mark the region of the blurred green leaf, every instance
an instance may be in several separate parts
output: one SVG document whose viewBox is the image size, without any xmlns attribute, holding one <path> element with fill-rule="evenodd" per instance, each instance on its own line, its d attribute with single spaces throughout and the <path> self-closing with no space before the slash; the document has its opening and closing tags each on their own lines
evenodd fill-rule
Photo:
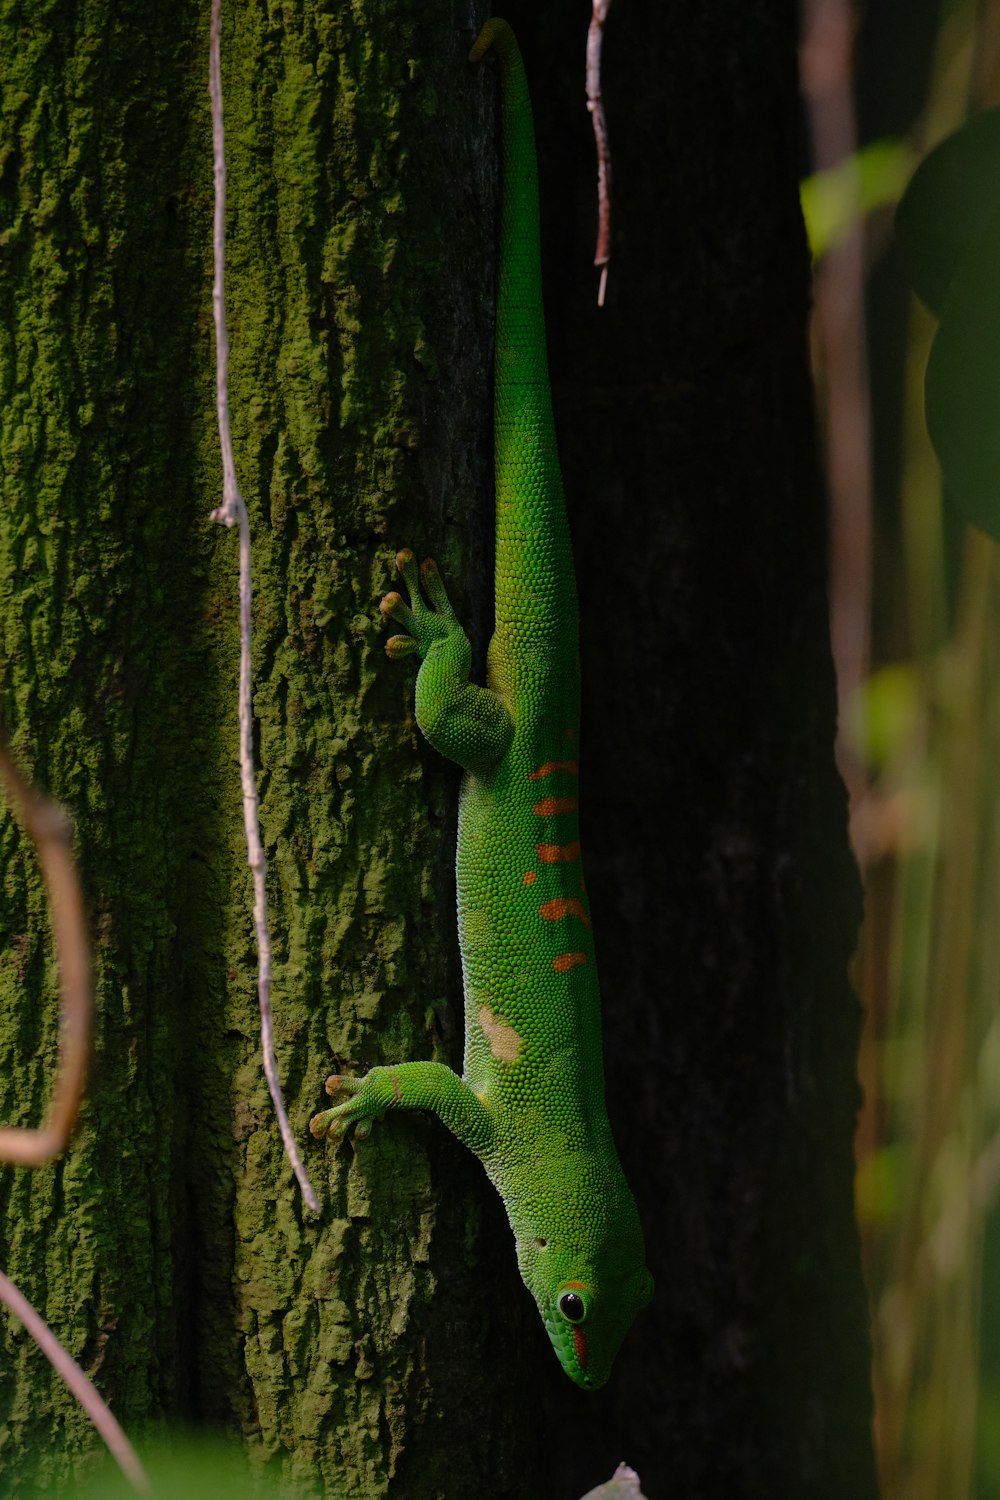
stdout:
<svg viewBox="0 0 1000 1500">
<path fill-rule="evenodd" d="M 896 1142 L 877 1149 L 860 1159 L 857 1166 L 855 1189 L 856 1210 L 860 1222 L 868 1226 L 882 1226 L 892 1221 L 899 1214 L 906 1166 L 906 1149 Z"/>
<path fill-rule="evenodd" d="M 858 219 L 881 207 L 897 202 L 913 169 L 914 157 L 910 149 L 899 140 L 887 139 L 871 143 L 835 167 L 814 174 L 801 183 L 800 196 L 810 247 L 814 257 L 819 257 L 846 237 Z"/>
<path fill-rule="evenodd" d="M 939 315 L 963 258 L 986 225 L 997 205 L 1000 176 L 1000 108 L 975 116 L 931 151 L 914 173 L 896 213 L 896 227 L 910 280 L 918 295 L 932 311 Z"/>
<path fill-rule="evenodd" d="M 925 390 L 927 428 L 944 473 L 945 497 L 964 519 L 978 526 L 994 539 L 1000 541 L 1000 206 L 1000 160 L 998 156 L 991 215 L 981 226 L 955 272 L 942 307 L 940 324 L 928 362 Z"/>
<path fill-rule="evenodd" d="M 918 671 L 913 665 L 895 664 L 880 668 L 868 677 L 854 702 L 850 726 L 852 743 L 869 765 L 879 769 L 888 764 L 902 747 L 911 742 L 923 719 L 922 682 Z"/>
<path fill-rule="evenodd" d="M 978 1500 L 1000 1500 L 1000 1384 L 984 1379 L 980 1385 L 978 1394 L 977 1431 L 978 1480 L 977 1491 Z"/>
<path fill-rule="evenodd" d="M 151 1500 L 308 1500 L 317 1493 L 318 1489 L 298 1489 L 266 1472 L 262 1465 L 252 1464 L 239 1446 L 224 1439 L 183 1437 L 142 1450 L 141 1457 L 151 1483 Z M 108 1457 L 90 1479 L 54 1492 L 50 1487 L 43 1491 L 48 1500 L 100 1500 L 136 1500 L 136 1492 Z M 337 1496 L 328 1492 L 325 1500 L 338 1500 Z"/>
</svg>

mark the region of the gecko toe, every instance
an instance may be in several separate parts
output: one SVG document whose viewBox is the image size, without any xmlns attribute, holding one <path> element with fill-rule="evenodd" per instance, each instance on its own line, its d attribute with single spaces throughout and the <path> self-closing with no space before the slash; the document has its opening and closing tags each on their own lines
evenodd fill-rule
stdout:
<svg viewBox="0 0 1000 1500">
<path fill-rule="evenodd" d="M 436 561 L 432 558 L 428 558 L 421 564 L 420 577 L 424 588 L 435 609 L 441 614 L 448 618 L 454 618 L 454 612 L 443 583 Z"/>
<path fill-rule="evenodd" d="M 412 627 L 414 618 L 411 610 L 405 603 L 399 593 L 395 591 L 391 591 L 382 598 L 379 607 L 381 615 L 408 629 Z"/>
<path fill-rule="evenodd" d="M 402 549 L 396 556 L 397 568 L 405 584 L 410 597 L 411 609 L 418 614 L 424 607 L 420 592 L 419 581 L 419 571 L 414 553 L 409 549 Z"/>
</svg>

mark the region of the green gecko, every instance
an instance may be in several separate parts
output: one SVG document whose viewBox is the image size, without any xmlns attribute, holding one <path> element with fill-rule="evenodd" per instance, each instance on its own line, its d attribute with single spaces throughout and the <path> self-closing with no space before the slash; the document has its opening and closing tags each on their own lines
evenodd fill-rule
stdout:
<svg viewBox="0 0 1000 1500">
<path fill-rule="evenodd" d="M 411 604 L 392 591 L 381 601 L 381 613 L 404 629 L 385 644 L 389 658 L 418 655 L 415 717 L 429 743 L 463 768 L 457 842 L 458 925 L 465 987 L 465 1054 L 463 1078 L 442 1064 L 425 1061 L 375 1067 L 362 1078 L 333 1075 L 325 1086 L 342 1100 L 310 1122 L 314 1135 L 340 1139 L 353 1123 L 358 1139 L 386 1109 L 429 1109 L 479 1157 L 504 1203 L 515 1237 L 520 1274 L 536 1301 L 562 1367 L 580 1387 L 604 1385 L 623 1337 L 653 1291 L 636 1206 L 619 1163 L 605 1107 L 598 986 L 588 904 L 581 871 L 578 817 L 579 646 L 577 597 L 550 397 L 541 292 L 537 175 L 530 103 L 521 55 L 507 22 L 490 19 L 469 54 L 474 62 L 494 46 L 501 69 L 503 185 L 495 364 L 496 578 L 495 629 L 488 651 L 486 688 L 470 682 L 471 650 L 433 560 L 418 569 L 412 552 L 403 549 L 396 558 Z"/>
</svg>

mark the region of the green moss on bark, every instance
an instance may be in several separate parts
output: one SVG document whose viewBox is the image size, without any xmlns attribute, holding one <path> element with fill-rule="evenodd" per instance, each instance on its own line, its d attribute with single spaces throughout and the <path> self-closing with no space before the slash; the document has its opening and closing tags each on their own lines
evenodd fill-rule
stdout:
<svg viewBox="0 0 1000 1500">
<path fill-rule="evenodd" d="M 0 1188 L 5 1263 L 134 1430 L 165 1415 L 237 1425 L 276 1473 L 375 1498 L 402 1481 L 411 1500 L 444 1492 L 446 1467 L 474 1488 L 516 1421 L 513 1412 L 456 1419 L 481 1441 L 447 1460 L 436 1442 L 437 1410 L 460 1411 L 470 1376 L 451 1359 L 452 1329 L 440 1309 L 469 1303 L 483 1269 L 516 1294 L 516 1272 L 484 1179 L 430 1121 L 389 1121 L 364 1150 L 335 1158 L 305 1134 L 334 1060 L 359 1068 L 395 1056 L 459 1056 L 457 959 L 449 912 L 454 776 L 422 751 L 410 714 L 412 676 L 385 661 L 377 607 L 400 544 L 434 549 L 460 598 L 468 588 L 469 514 L 484 507 L 493 165 L 484 79 L 464 64 L 473 29 L 464 11 L 423 17 L 394 2 L 327 11 L 315 3 L 225 6 L 223 57 L 229 173 L 228 284 L 234 438 L 254 536 L 255 715 L 274 942 L 275 1041 L 289 1109 L 324 1205 L 318 1221 L 304 1222 L 260 1070 L 250 894 L 235 766 L 235 541 L 206 520 L 220 487 L 212 385 L 207 5 L 93 4 L 0 9 L 0 480 L 0 708 L 28 768 L 74 815 L 98 955 L 98 1033 L 92 1092 L 67 1160 L 37 1173 L 7 1172 Z M 10 1120 L 37 1115 L 55 1048 L 55 988 L 37 873 L 8 819 L 0 830 L 1 1111 Z M 85 1424 L 20 1333 L 6 1333 L 0 1352 L 0 1485 L 17 1495 L 41 1450 L 43 1481 L 62 1474 L 93 1447 Z M 484 1322 L 500 1357 L 516 1336 L 501 1292 Z"/>
<path fill-rule="evenodd" d="M 92 1092 L 68 1159 L 37 1172 L 7 1169 L 0 1180 L 4 1263 L 131 1425 L 178 1399 L 178 1370 L 173 1355 L 177 1286 L 172 1251 L 176 1193 L 172 1169 L 182 1117 L 171 1102 L 184 965 L 177 948 L 194 831 L 190 811 L 204 772 L 184 764 L 205 736 L 190 685 L 203 671 L 205 646 L 194 628 L 206 573 L 192 528 L 191 449 L 184 421 L 191 353 L 186 331 L 195 313 L 191 250 L 170 205 L 183 180 L 183 117 L 171 93 L 178 42 L 175 25 L 151 9 L 141 36 L 132 17 L 94 5 L 6 6 L 0 14 L 0 241 L 0 709 L 27 768 L 73 812 L 96 944 L 98 1013 Z M 38 874 L 9 818 L 0 827 L 5 1006 L 0 1021 L 0 1115 L 36 1122 L 49 1089 L 56 1042 L 55 988 Z M 4 1493 L 18 1494 L 37 1452 L 49 1478 L 92 1441 L 85 1423 L 22 1333 L 6 1330 L 0 1351 L 0 1466 Z"/>
</svg>

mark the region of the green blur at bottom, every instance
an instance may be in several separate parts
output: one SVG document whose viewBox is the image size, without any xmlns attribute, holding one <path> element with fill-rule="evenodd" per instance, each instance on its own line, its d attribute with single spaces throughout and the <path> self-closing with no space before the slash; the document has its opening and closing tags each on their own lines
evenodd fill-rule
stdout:
<svg viewBox="0 0 1000 1500">
<path fill-rule="evenodd" d="M 185 1434 L 136 1447 L 150 1482 L 150 1500 L 272 1500 L 342 1500 L 346 1492 L 298 1486 L 269 1472 L 263 1465 L 251 1461 L 237 1442 L 219 1437 L 195 1437 Z M 54 1489 L 51 1485 L 30 1491 L 31 1500 L 116 1500 L 136 1500 L 138 1493 L 109 1456 L 104 1457 L 86 1478 Z"/>
</svg>

